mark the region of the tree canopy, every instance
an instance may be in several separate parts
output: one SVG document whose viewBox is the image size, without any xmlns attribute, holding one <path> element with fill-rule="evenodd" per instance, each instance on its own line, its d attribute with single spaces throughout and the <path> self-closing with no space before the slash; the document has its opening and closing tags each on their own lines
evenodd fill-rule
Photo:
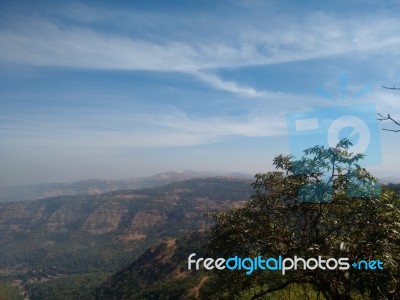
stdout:
<svg viewBox="0 0 400 300">
<path fill-rule="evenodd" d="M 314 292 L 327 299 L 396 299 L 400 297 L 399 269 L 400 249 L 400 200 L 398 194 L 390 190 L 377 188 L 377 180 L 359 164 L 364 155 L 349 153 L 350 141 L 345 139 L 332 149 L 318 146 L 305 150 L 303 157 L 297 160 L 290 156 L 279 155 L 274 160 L 276 171 L 256 175 L 253 185 L 256 193 L 242 208 L 213 214 L 216 223 L 212 230 L 210 246 L 210 254 L 214 257 L 258 257 L 320 257 L 349 258 L 350 263 L 364 260 L 379 259 L 384 262 L 384 270 L 373 270 L 359 269 L 351 267 L 347 270 L 298 269 L 289 271 L 284 275 L 278 271 L 256 270 L 249 276 L 242 270 L 219 270 L 214 272 L 203 292 L 204 298 L 233 299 L 260 299 L 273 292 L 295 285 L 307 289 L 311 287 Z"/>
</svg>

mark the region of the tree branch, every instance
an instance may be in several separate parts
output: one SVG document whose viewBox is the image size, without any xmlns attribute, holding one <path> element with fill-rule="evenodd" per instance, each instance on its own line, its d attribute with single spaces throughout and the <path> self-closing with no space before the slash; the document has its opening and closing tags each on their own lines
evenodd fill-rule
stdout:
<svg viewBox="0 0 400 300">
<path fill-rule="evenodd" d="M 381 86 L 386 89 L 396 90 L 400 90 L 400 88 L 396 88 L 395 86 L 391 87 Z"/>
<path fill-rule="evenodd" d="M 399 130 L 389 129 L 383 129 L 381 130 L 387 131 L 396 132 L 400 132 L 400 128 Z"/>
<path fill-rule="evenodd" d="M 268 290 L 261 291 L 253 295 L 250 299 L 251 300 L 259 299 L 259 298 L 264 296 L 270 293 L 281 290 L 287 287 L 288 285 L 296 283 L 299 284 L 307 283 L 308 284 L 312 284 L 314 283 L 309 280 L 305 280 L 291 279 L 275 287 L 267 289 Z"/>
<path fill-rule="evenodd" d="M 396 126 L 400 126 L 400 122 L 398 121 L 397 121 L 390 116 L 390 114 L 389 114 L 386 116 L 384 116 L 379 113 L 378 112 L 379 117 L 378 120 L 382 122 L 385 121 L 390 121 L 396 125 Z M 396 132 L 400 132 L 400 129 L 388 129 L 384 128 L 383 130 L 387 131 Z"/>
<path fill-rule="evenodd" d="M 254 295 L 250 298 L 250 300 L 254 300 L 259 298 L 269 293 L 276 291 L 281 290 L 288 286 L 290 284 L 295 283 L 291 281 L 288 281 L 276 287 L 272 288 L 262 291 L 259 292 Z"/>
</svg>

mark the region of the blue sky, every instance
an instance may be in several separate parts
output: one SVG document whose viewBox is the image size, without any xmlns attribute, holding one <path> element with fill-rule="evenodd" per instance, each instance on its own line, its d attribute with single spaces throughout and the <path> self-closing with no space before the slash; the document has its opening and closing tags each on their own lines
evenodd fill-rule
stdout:
<svg viewBox="0 0 400 300">
<path fill-rule="evenodd" d="M 400 118 L 400 92 L 382 89 L 382 85 L 400 86 L 400 20 L 398 16 L 400 5 L 398 1 L 292 1 L 202 1 L 191 1 L 80 1 L 64 3 L 49 1 L 2 1 L 0 7 L 0 186 L 46 182 L 62 182 L 90 178 L 126 178 L 149 175 L 170 170 L 237 171 L 251 174 L 271 170 L 273 156 L 290 153 L 286 115 L 292 112 L 329 107 L 330 103 L 316 90 L 322 86 L 336 99 L 340 99 L 340 74 L 347 73 L 347 93 L 350 97 L 367 84 L 373 89 L 357 100 L 357 104 L 374 103 L 379 112 Z M 400 135 L 380 131 L 382 163 L 368 168 L 377 176 L 398 176 Z"/>
</svg>

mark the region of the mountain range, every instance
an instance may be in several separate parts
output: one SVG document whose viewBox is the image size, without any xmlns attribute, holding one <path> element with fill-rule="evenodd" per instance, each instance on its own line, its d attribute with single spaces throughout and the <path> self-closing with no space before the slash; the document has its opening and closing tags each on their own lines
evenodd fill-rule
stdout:
<svg viewBox="0 0 400 300">
<path fill-rule="evenodd" d="M 229 177 L 200 177 L 212 174 L 166 172 L 136 181 L 138 185 L 160 185 L 167 182 L 164 186 L 117 190 L 99 193 L 103 190 L 123 187 L 126 182 L 110 181 L 107 186 L 101 186 L 102 181 L 91 180 L 77 182 L 60 191 L 64 193 L 71 192 L 84 194 L 55 196 L 42 199 L 0 203 L 0 294 L 11 295 L 12 284 L 30 299 L 198 299 L 201 288 L 208 280 L 207 274 L 199 272 L 188 272 L 185 264 L 188 254 L 195 252 L 201 254 L 206 244 L 208 230 L 214 222 L 208 213 L 241 207 L 253 194 L 252 181 L 241 174 Z M 399 192 L 399 185 L 388 185 Z M 89 190 L 99 184 L 99 190 Z M 44 187 L 36 196 L 44 192 Z"/>
<path fill-rule="evenodd" d="M 173 182 L 198 178 L 222 176 L 233 177 L 248 179 L 253 177 L 247 174 L 239 173 L 207 172 L 186 171 L 180 172 L 170 171 L 151 176 L 120 180 L 104 180 L 96 179 L 82 180 L 70 183 L 45 183 L 33 185 L 21 185 L 4 187 L 0 187 L 0 202 L 11 202 L 29 200 L 33 200 L 51 197 L 74 195 L 95 195 L 111 191 L 131 189 L 138 189 L 162 186 Z"/>
</svg>

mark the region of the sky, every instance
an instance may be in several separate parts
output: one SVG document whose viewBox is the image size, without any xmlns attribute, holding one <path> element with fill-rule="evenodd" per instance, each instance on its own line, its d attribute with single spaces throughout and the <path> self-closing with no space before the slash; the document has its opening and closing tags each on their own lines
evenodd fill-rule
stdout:
<svg viewBox="0 0 400 300">
<path fill-rule="evenodd" d="M 400 91 L 385 89 L 381 86 L 400 86 L 400 20 L 398 16 L 400 1 L 276 1 L 242 0 L 222 1 L 201 0 L 197 1 L 0 1 L 0 186 L 54 182 L 70 182 L 82 179 L 119 179 L 146 176 L 171 170 L 182 170 L 255 173 L 273 170 L 272 161 L 275 155 L 293 153 L 288 114 L 312 110 L 317 112 L 335 110 L 336 105 L 374 105 L 377 112 L 400 119 Z M 375 176 L 400 176 L 398 152 L 400 145 L 400 133 L 381 131 L 391 125 L 377 123 L 379 134 L 370 136 L 370 142 L 379 145 L 381 160 L 367 167 Z M 363 87 L 366 93 L 356 96 Z"/>
</svg>

